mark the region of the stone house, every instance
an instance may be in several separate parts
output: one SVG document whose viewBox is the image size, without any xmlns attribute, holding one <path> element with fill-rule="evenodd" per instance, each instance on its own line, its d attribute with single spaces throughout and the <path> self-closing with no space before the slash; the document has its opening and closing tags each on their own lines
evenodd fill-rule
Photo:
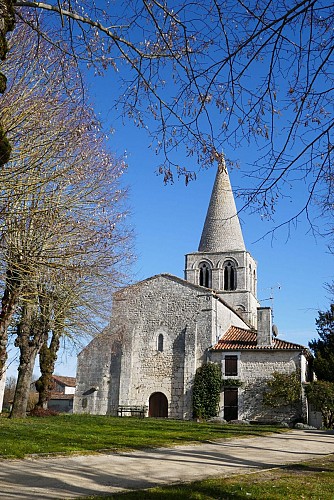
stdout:
<svg viewBox="0 0 334 500">
<path fill-rule="evenodd" d="M 186 419 L 192 418 L 192 389 L 196 368 L 209 361 L 221 364 L 224 381 L 222 389 L 220 415 L 226 419 L 273 420 L 286 420 L 307 415 L 305 400 L 297 407 L 272 411 L 263 405 L 262 401 L 266 383 L 274 371 L 289 373 L 298 370 L 301 375 L 301 383 L 307 381 L 310 355 L 306 347 L 279 339 L 273 335 L 271 308 L 261 307 L 257 299 L 257 263 L 246 249 L 227 170 L 223 165 L 217 173 L 198 250 L 185 256 L 185 280 L 168 274 L 157 275 L 122 289 L 114 294 L 110 326 L 92 341 L 78 356 L 77 389 L 74 399 L 74 412 L 117 415 L 121 409 L 146 411 L 147 416 Z"/>
<path fill-rule="evenodd" d="M 73 413 L 73 403 L 76 385 L 76 378 L 74 377 L 63 376 L 53 375 L 52 380 L 53 385 L 50 398 L 48 402 L 48 408 L 62 413 Z"/>
<path fill-rule="evenodd" d="M 72 377 L 56 375 L 52 375 L 52 388 L 50 393 L 50 397 L 47 403 L 47 408 L 54 410 L 61 413 L 73 413 L 73 403 L 76 385 L 76 378 Z M 31 383 L 30 389 L 30 395 L 33 406 L 38 400 L 38 393 L 34 382 Z"/>
</svg>

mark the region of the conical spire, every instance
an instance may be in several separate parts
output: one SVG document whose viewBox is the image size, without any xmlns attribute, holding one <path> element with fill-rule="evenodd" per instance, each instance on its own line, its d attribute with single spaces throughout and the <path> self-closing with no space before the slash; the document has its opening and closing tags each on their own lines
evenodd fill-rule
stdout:
<svg viewBox="0 0 334 500">
<path fill-rule="evenodd" d="M 198 250 L 200 252 L 219 252 L 246 251 L 245 246 L 230 181 L 224 161 L 219 165 L 206 217 Z"/>
</svg>

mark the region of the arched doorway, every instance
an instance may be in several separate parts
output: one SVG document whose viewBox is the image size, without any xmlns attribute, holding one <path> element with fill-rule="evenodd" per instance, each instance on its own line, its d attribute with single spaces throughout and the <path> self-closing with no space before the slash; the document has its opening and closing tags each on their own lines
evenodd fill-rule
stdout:
<svg viewBox="0 0 334 500">
<path fill-rule="evenodd" d="M 156 392 L 151 395 L 149 399 L 149 416 L 152 417 L 157 417 L 164 418 L 168 417 L 168 402 L 167 398 L 164 394 L 160 392 Z"/>
</svg>

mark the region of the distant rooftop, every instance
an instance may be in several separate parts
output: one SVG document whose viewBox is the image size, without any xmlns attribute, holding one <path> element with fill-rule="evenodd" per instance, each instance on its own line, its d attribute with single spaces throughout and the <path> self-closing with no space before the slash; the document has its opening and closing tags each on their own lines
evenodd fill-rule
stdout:
<svg viewBox="0 0 334 500">
<path fill-rule="evenodd" d="M 55 381 L 63 385 L 65 385 L 69 387 L 76 387 L 76 378 L 74 377 L 70 377 L 54 375 L 52 377 L 54 381 Z"/>
</svg>

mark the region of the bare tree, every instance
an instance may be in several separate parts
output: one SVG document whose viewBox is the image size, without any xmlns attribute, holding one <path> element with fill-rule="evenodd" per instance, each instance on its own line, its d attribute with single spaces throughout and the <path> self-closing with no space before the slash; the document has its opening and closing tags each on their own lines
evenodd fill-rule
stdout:
<svg viewBox="0 0 334 500">
<path fill-rule="evenodd" d="M 235 150 L 251 142 L 257 155 L 249 169 L 249 189 L 244 191 L 245 204 L 270 216 L 279 197 L 284 195 L 284 186 L 303 181 L 305 188 L 299 211 L 307 213 L 312 200 L 319 198 L 331 199 L 332 185 L 333 120 L 331 99 L 333 84 L 333 3 L 327 0 L 258 0 L 218 0 L 162 3 L 157 0 L 110 1 L 67 0 L 55 3 L 45 2 L 0 0 L 0 11 L 5 19 L 0 26 L 4 49 L 0 57 L 6 57 L 5 35 L 13 26 L 13 9 L 17 23 L 24 23 L 35 34 L 38 42 L 44 42 L 63 55 L 64 71 L 59 77 L 64 83 L 71 84 L 66 75 L 68 65 L 75 65 L 83 76 L 87 67 L 112 79 L 110 106 L 116 106 L 121 114 L 148 130 L 152 139 L 152 146 L 163 161 L 157 166 L 167 182 L 176 175 L 185 175 L 186 182 L 195 175 L 178 158 L 189 156 L 195 158 L 204 167 L 220 161 L 225 149 Z M 15 265 L 7 268 L 3 324 L 10 315 L 22 277 L 17 274 L 18 264 L 14 259 Z"/>
<path fill-rule="evenodd" d="M 17 328 L 15 344 L 20 350 L 19 364 L 18 371 L 18 376 L 13 404 L 11 412 L 11 417 L 25 417 L 29 398 L 31 382 L 36 356 L 40 348 L 40 335 L 35 333 L 39 327 L 35 311 L 35 306 L 30 296 L 30 300 L 25 302 L 21 308 L 20 321 Z"/>
<path fill-rule="evenodd" d="M 6 379 L 4 394 L 3 403 L 3 408 L 7 410 L 9 410 L 9 409 L 14 397 L 16 385 L 16 380 L 14 376 L 11 376 Z"/>
<path fill-rule="evenodd" d="M 202 167 L 219 161 L 223 150 L 235 150 L 245 144 L 252 143 L 257 154 L 248 172 L 250 188 L 244 192 L 245 203 L 269 214 L 288 183 L 305 181 L 305 194 L 301 209 L 307 211 L 311 200 L 325 189 L 330 190 L 333 121 L 331 99 L 333 84 L 333 3 L 327 0 L 259 0 L 225 0 L 162 2 L 157 0 L 108 1 L 69 0 L 55 4 L 22 0 L 14 3 L 16 19 L 28 24 L 41 37 L 75 59 L 79 66 L 88 65 L 100 73 L 114 67 L 107 75 L 122 84 L 120 94 L 113 85 L 109 105 L 117 105 L 124 116 L 133 119 L 138 125 L 148 129 L 152 137 L 152 145 L 163 158 L 159 168 L 166 181 L 172 180 L 175 173 L 185 175 L 186 182 L 196 174 L 179 162 L 180 152 L 195 157 Z M 10 6 L 10 0 L 1 0 L 2 4 Z M 49 35 L 57 30 L 58 36 Z"/>
<path fill-rule="evenodd" d="M 8 32 L 13 30 L 15 23 L 15 14 L 12 1 L 6 1 L 0 1 L 0 60 L 2 61 L 6 59 L 8 49 L 6 36 Z M 9 160 L 11 151 L 10 143 L 7 136 L 0 119 L 0 166 L 4 165 Z M 0 94 L 4 93 L 6 89 L 7 79 L 6 75 L 0 72 Z"/>
<path fill-rule="evenodd" d="M 69 292 L 66 300 L 57 304 L 62 308 L 64 332 L 68 335 L 84 330 L 82 326 L 88 315 L 92 318 L 87 327 L 92 332 L 95 322 L 100 325 L 110 305 L 110 290 L 121 283 L 125 276 L 130 256 L 129 248 L 130 234 L 125 225 L 124 191 L 119 188 L 118 181 L 125 166 L 123 162 L 112 157 L 106 149 L 105 138 L 91 109 L 82 103 L 82 83 L 76 76 L 75 67 L 67 66 L 70 85 L 63 89 L 63 78 L 59 78 L 59 66 L 50 51 L 45 51 L 44 67 L 39 56 L 37 71 L 32 56 L 36 48 L 24 31 L 16 41 L 15 50 L 27 53 L 22 58 L 22 66 L 13 65 L 13 81 L 2 101 L 2 115 L 13 144 L 12 158 L 0 172 L 1 189 L 0 194 L 1 261 L 3 272 L 3 320 L 0 324 L 2 346 L 1 356 L 2 370 L 5 363 L 8 326 L 16 307 L 20 306 L 16 332 L 16 346 L 20 348 L 19 374 L 12 415 L 21 417 L 25 413 L 26 401 L 23 396 L 29 388 L 34 360 L 50 330 L 49 296 L 61 287 Z"/>
</svg>

